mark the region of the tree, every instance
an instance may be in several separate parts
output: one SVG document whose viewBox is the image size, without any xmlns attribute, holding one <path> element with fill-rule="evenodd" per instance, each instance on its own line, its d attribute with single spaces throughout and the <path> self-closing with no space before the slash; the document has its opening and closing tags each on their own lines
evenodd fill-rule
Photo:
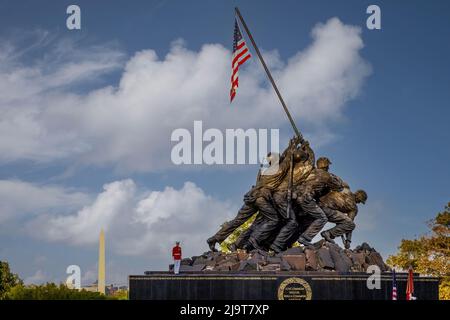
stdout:
<svg viewBox="0 0 450 320">
<path fill-rule="evenodd" d="M 118 299 L 115 297 L 107 297 L 101 293 L 84 290 L 71 289 L 63 284 L 57 285 L 53 283 L 49 283 L 38 286 L 35 285 L 25 286 L 17 274 L 13 274 L 10 270 L 8 262 L 0 261 L 0 299 L 11 300 L 63 300 L 67 299 L 74 300 L 91 300 Z"/>
<path fill-rule="evenodd" d="M 8 291 L 5 296 L 5 300 L 97 300 L 114 299 L 116 298 L 109 297 L 97 292 L 92 292 L 84 290 L 71 289 L 63 284 L 57 285 L 53 283 L 48 283 L 46 284 L 37 286 L 33 285 L 29 286 L 25 286 L 22 284 L 17 285 Z"/>
<path fill-rule="evenodd" d="M 6 293 L 14 286 L 23 284 L 22 280 L 19 278 L 17 274 L 13 274 L 10 270 L 8 262 L 4 261 L 0 261 L 0 299 L 3 299 Z"/>
<path fill-rule="evenodd" d="M 406 270 L 410 265 L 416 271 L 420 273 L 441 277 L 439 292 L 439 299 L 450 300 L 450 201 L 446 206 L 443 212 L 438 213 L 436 217 L 428 222 L 430 230 L 428 234 L 412 240 L 407 240 L 403 239 L 398 247 L 399 251 L 396 255 L 391 256 L 387 259 L 387 263 L 393 267 L 397 267 Z"/>
<path fill-rule="evenodd" d="M 117 299 L 120 300 L 128 300 L 128 290 L 127 290 L 120 289 L 116 291 L 112 296 Z"/>
</svg>

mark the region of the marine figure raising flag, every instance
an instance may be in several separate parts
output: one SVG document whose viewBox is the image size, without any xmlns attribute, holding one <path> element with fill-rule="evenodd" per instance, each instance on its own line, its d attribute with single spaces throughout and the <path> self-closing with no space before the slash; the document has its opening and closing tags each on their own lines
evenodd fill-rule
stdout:
<svg viewBox="0 0 450 320">
<path fill-rule="evenodd" d="M 238 8 L 236 6 L 235 11 L 236 15 L 239 19 L 252 44 L 259 59 L 272 85 L 286 114 L 295 133 L 298 143 L 303 144 L 305 141 L 302 135 L 298 129 L 277 86 L 271 74 L 269 69 L 266 64 L 254 39 L 249 29 Z M 292 199 L 293 195 L 292 188 L 292 179 L 291 179 L 288 187 L 287 202 L 286 218 L 290 219 L 292 208 Z M 242 38 L 237 21 L 235 20 L 235 38 L 236 36 L 236 29 L 238 30 L 238 34 Z M 293 173 L 294 166 L 291 160 L 291 164 L 289 172 L 289 176 L 292 177 Z M 233 91 L 233 83 L 230 95 L 231 95 L 231 101 L 235 95 L 235 91 Z M 233 66 L 234 64 L 234 58 L 233 60 Z M 231 81 L 233 82 L 233 76 Z"/>
</svg>

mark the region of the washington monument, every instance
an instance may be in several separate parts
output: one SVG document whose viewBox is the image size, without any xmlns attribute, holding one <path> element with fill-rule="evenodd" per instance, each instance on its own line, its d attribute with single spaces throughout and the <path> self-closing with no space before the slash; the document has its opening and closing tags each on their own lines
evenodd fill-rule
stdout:
<svg viewBox="0 0 450 320">
<path fill-rule="evenodd" d="M 99 249 L 98 270 L 98 292 L 105 294 L 105 241 L 103 228 L 100 232 L 99 241 Z"/>
</svg>

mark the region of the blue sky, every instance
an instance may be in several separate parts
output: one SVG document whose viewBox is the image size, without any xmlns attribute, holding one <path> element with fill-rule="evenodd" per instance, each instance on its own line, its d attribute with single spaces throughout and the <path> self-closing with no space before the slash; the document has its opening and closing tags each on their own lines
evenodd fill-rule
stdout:
<svg viewBox="0 0 450 320">
<path fill-rule="evenodd" d="M 1 73 L 0 126 L 0 196 L 2 201 L 0 217 L 0 258 L 8 260 L 14 270 L 30 282 L 62 281 L 68 264 L 80 264 L 85 283 L 95 280 L 97 229 L 106 228 L 109 282 L 126 283 L 126 275 L 152 269 L 165 269 L 171 258 L 165 252 L 175 239 L 181 239 L 188 254 L 197 254 L 207 250 L 203 241 L 226 218 L 232 217 L 256 175 L 257 166 L 189 166 L 181 168 L 170 165 L 170 131 L 178 126 L 191 128 L 194 120 L 203 120 L 205 126 L 223 128 L 280 128 L 283 147 L 292 131 L 255 58 L 241 72 L 241 81 L 236 103 L 230 106 L 227 100 L 234 6 L 238 5 L 274 72 L 298 126 L 310 140 L 318 156 L 328 156 L 333 162 L 332 169 L 355 189 L 364 188 L 370 196 L 367 205 L 360 208 L 354 242 L 367 241 L 386 257 L 395 251 L 400 240 L 426 233 L 426 223 L 450 200 L 449 148 L 450 52 L 450 5 L 444 1 L 151 1 L 77 1 L 82 13 L 82 30 L 70 31 L 65 27 L 66 9 L 72 1 L 0 1 L 0 45 Z M 381 7 L 381 30 L 368 30 L 366 9 L 372 3 Z M 164 76 L 182 83 L 199 81 L 198 85 L 183 93 L 164 81 Z M 198 80 L 189 78 L 189 64 L 203 66 Z M 310 63 L 318 55 L 331 63 L 325 69 Z M 322 94 L 299 93 L 305 86 Z M 329 87 L 335 91 L 325 103 Z M 318 108 L 305 106 L 305 100 Z"/>
</svg>

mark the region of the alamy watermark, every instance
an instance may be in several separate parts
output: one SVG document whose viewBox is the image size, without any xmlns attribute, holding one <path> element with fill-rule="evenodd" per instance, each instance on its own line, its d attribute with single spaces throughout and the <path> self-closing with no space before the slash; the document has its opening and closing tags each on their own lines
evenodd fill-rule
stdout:
<svg viewBox="0 0 450 320">
<path fill-rule="evenodd" d="M 375 289 L 380 290 L 381 288 L 381 270 L 379 266 L 375 265 L 371 265 L 367 267 L 366 273 L 371 274 L 367 279 L 366 281 L 366 285 L 369 290 L 373 290 Z"/>
<path fill-rule="evenodd" d="M 185 128 L 179 128 L 174 130 L 171 135 L 171 141 L 177 143 L 172 147 L 171 154 L 171 161 L 177 165 L 195 165 L 208 164 L 206 165 L 261 164 L 264 166 L 273 166 L 278 165 L 279 143 L 279 129 L 228 129 L 222 130 L 215 128 L 209 128 L 204 130 L 202 121 L 194 121 L 192 132 Z M 266 156 L 270 154 L 270 162 Z"/>
<path fill-rule="evenodd" d="M 68 288 L 75 289 L 81 289 L 81 268 L 77 265 L 69 265 L 66 270 L 66 273 L 70 275 L 66 278 L 66 285 Z"/>
<path fill-rule="evenodd" d="M 77 5 L 72 4 L 74 5 L 69 5 L 66 10 L 66 13 L 69 15 L 66 20 L 66 26 L 68 30 L 80 30 L 81 28 L 81 8 Z"/>
</svg>

